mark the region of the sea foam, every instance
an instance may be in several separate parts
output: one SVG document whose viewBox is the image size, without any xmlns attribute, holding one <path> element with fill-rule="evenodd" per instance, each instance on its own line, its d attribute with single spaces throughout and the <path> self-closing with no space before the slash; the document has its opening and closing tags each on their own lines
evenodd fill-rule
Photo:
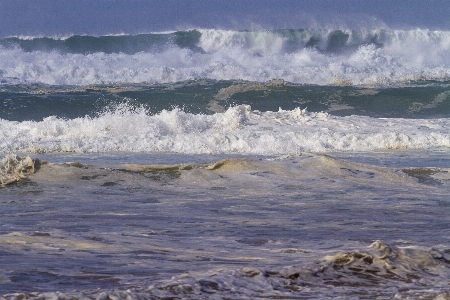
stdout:
<svg viewBox="0 0 450 300">
<path fill-rule="evenodd" d="M 0 131 L 2 138 L 0 142 L 0 152 L 4 153 L 19 152 L 100 152 L 121 151 L 142 152 L 157 151 L 199 154 L 203 153 L 284 154 L 306 151 L 320 152 L 333 151 L 367 151 L 381 149 L 431 149 L 450 146 L 450 121 L 446 119 L 415 120 L 411 119 L 386 119 L 357 116 L 339 117 L 320 112 L 309 112 L 304 109 L 284 110 L 263 112 L 251 110 L 250 106 L 242 105 L 228 108 L 227 112 L 208 115 L 187 113 L 177 108 L 170 111 L 166 110 L 151 116 L 144 108 L 134 109 L 125 106 L 105 112 L 96 117 L 86 117 L 67 120 L 49 116 L 41 121 L 29 121 L 17 122 L 1 120 Z"/>
<path fill-rule="evenodd" d="M 40 164 L 39 160 L 32 160 L 29 156 L 25 157 L 21 157 L 14 155 L 10 154 L 5 156 L 0 162 L 0 186 L 10 184 L 24 178 L 33 173 L 38 168 Z"/>
</svg>

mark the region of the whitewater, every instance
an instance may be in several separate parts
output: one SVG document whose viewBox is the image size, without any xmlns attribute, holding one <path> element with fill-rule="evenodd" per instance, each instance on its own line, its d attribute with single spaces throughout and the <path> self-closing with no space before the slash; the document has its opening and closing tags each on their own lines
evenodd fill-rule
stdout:
<svg viewBox="0 0 450 300">
<path fill-rule="evenodd" d="M 135 35 L 103 36 L 73 36 L 61 38 L 37 37 L 11 37 L 0 40 L 0 78 L 4 84 L 39 83 L 54 85 L 78 85 L 124 83 L 172 83 L 193 79 L 206 78 L 216 80 L 238 79 L 263 82 L 277 77 L 293 83 L 322 85 L 338 83 L 346 83 L 356 85 L 397 85 L 407 81 L 426 80 L 448 81 L 450 65 L 447 56 L 450 46 L 450 33 L 446 31 L 414 30 L 302 30 L 247 31 L 197 30 Z"/>
<path fill-rule="evenodd" d="M 3 138 L 0 151 L 4 153 L 21 152 L 43 153 L 52 152 L 107 152 L 114 151 L 135 152 L 156 151 L 198 154 L 221 154 L 226 153 L 279 155 L 303 152 L 364 151 L 391 149 L 436 149 L 450 146 L 449 119 L 416 120 L 400 119 L 376 119 L 365 117 L 351 116 L 339 118 L 323 113 L 310 113 L 305 110 L 295 109 L 291 111 L 266 112 L 254 111 L 248 106 L 241 105 L 227 109 L 224 113 L 217 113 L 213 115 L 195 115 L 183 112 L 179 109 L 164 111 L 156 115 L 148 116 L 145 110 L 131 112 L 121 109 L 93 118 L 88 117 L 69 120 L 48 117 L 41 121 L 25 121 L 21 122 L 1 120 L 0 131 Z"/>
<path fill-rule="evenodd" d="M 0 299 L 6 299 L 445 299 L 449 299 L 450 251 L 449 195 L 450 185 L 450 32 L 424 29 L 308 29 L 238 30 L 198 29 L 128 35 L 8 36 L 0 40 Z"/>
</svg>

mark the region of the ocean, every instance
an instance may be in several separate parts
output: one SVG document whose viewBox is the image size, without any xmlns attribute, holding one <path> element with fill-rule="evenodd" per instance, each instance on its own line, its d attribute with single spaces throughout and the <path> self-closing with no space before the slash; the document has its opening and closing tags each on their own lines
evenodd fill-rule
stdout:
<svg viewBox="0 0 450 300">
<path fill-rule="evenodd" d="M 0 39 L 0 261 L 0 299 L 389 299 L 450 299 L 450 109 L 450 31 L 374 29 L 192 30 L 127 35 L 11 36 Z"/>
</svg>

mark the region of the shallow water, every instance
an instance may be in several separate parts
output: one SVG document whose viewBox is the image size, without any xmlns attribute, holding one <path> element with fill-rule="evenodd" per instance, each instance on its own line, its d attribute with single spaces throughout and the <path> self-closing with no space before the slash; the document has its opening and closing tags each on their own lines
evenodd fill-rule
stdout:
<svg viewBox="0 0 450 300">
<path fill-rule="evenodd" d="M 24 181 L 1 188 L 3 217 L 0 237 L 2 246 L 2 276 L 1 288 L 5 293 L 24 292 L 39 298 L 42 292 L 60 291 L 60 297 L 99 297 L 107 294 L 112 296 L 201 298 L 208 294 L 215 298 L 230 297 L 270 298 L 283 297 L 328 297 L 336 292 L 343 297 L 370 295 L 402 296 L 419 295 L 435 296 L 448 292 L 448 277 L 450 269 L 448 184 L 450 176 L 446 168 L 430 168 L 433 172 L 417 172 L 419 158 L 409 169 L 402 160 L 396 168 L 352 162 L 325 155 L 303 153 L 284 157 L 219 158 L 204 156 L 195 162 L 195 157 L 165 154 L 137 155 L 145 164 L 123 164 L 129 160 L 124 155 L 121 160 L 105 159 L 109 155 L 100 155 L 96 160 L 79 154 L 81 163 L 61 162 L 78 155 L 49 155 L 48 159 L 60 156 L 58 163 L 44 162 L 47 156 L 41 155 L 42 164 L 39 170 Z M 391 156 L 384 154 L 385 159 L 395 160 L 402 156 L 394 151 Z M 159 157 L 165 164 L 147 164 Z M 411 157 L 424 155 L 416 152 L 404 152 Z M 432 180 L 421 180 L 421 176 L 429 176 Z M 5 298 L 20 297 L 17 293 Z"/>
</svg>

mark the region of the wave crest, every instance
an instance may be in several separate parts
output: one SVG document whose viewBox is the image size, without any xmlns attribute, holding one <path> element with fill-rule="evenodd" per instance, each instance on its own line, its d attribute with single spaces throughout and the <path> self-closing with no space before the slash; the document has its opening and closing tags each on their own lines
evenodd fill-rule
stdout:
<svg viewBox="0 0 450 300">
<path fill-rule="evenodd" d="M 448 58 L 450 47 L 450 31 L 413 30 L 405 31 L 380 29 L 368 30 L 300 30 L 244 31 L 204 30 L 181 31 L 170 33 L 95 37 L 89 36 L 73 36 L 63 40 L 45 37 L 29 39 L 7 38 L 0 41 L 0 82 L 8 84 L 36 82 L 58 85 L 81 85 L 115 83 L 170 83 L 193 79 L 206 78 L 216 80 L 240 79 L 263 82 L 277 77 L 294 83 L 317 84 L 321 85 L 335 84 L 337 78 L 350 84 L 393 84 L 410 80 L 450 80 L 450 64 Z"/>
</svg>

